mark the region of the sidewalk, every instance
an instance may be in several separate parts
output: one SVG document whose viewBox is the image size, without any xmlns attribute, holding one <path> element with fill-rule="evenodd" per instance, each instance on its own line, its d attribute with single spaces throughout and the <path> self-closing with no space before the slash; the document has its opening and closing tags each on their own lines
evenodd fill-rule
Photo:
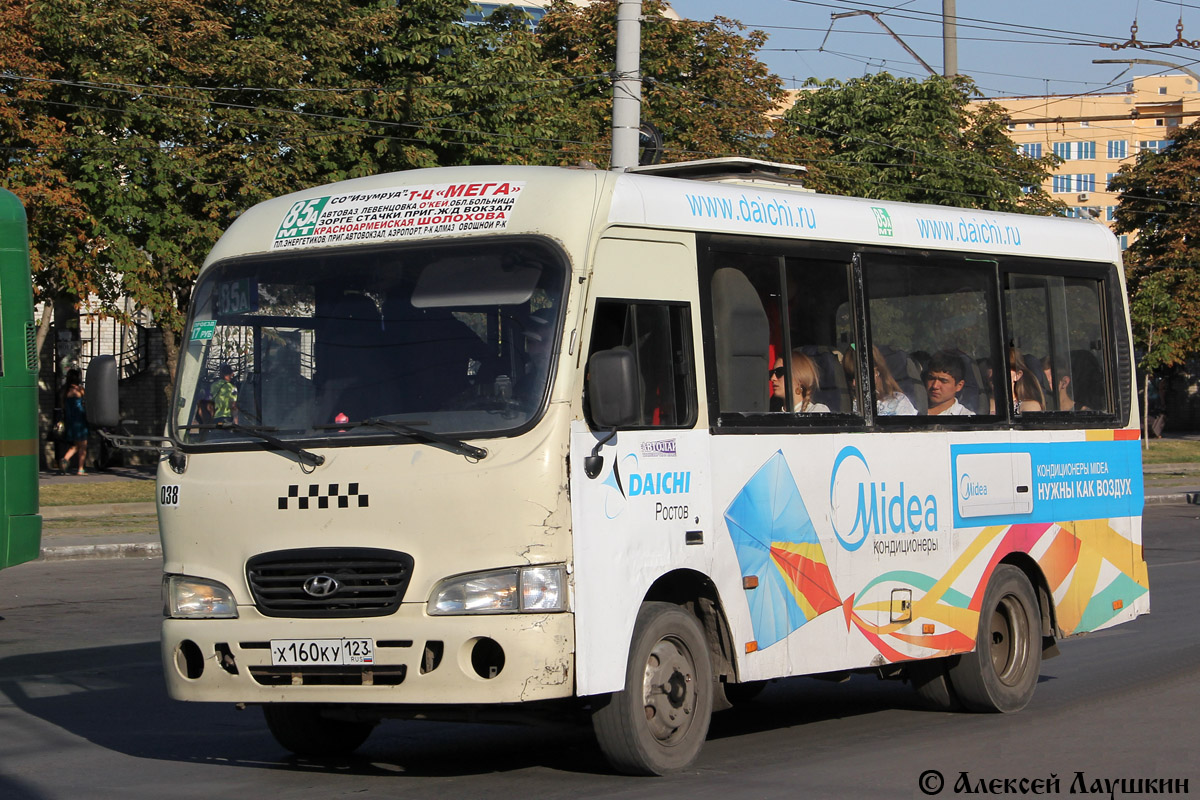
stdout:
<svg viewBox="0 0 1200 800">
<path fill-rule="evenodd" d="M 113 558 L 161 558 L 161 547 L 157 533 L 156 506 L 155 502 L 135 502 L 89 505 L 42 506 L 40 510 L 44 525 L 42 539 L 41 560 Z M 42 471 L 39 476 L 39 486 L 46 486 L 123 481 L 155 481 L 155 469 L 152 465 L 132 467 L 114 467 L 102 472 L 89 472 L 83 476 Z M 75 520 L 75 525 L 64 521 Z M 69 524 L 71 529 L 63 530 Z"/>
<path fill-rule="evenodd" d="M 151 502 L 74 506 L 45 506 L 40 510 L 46 525 L 42 539 L 41 560 L 105 558 L 161 558 L 161 548 L 156 527 L 156 504 Z M 1200 503 L 1200 463 L 1148 465 L 1144 467 L 1146 505 Z M 42 472 L 38 481 L 42 486 L 78 482 L 98 482 L 136 480 L 153 481 L 155 476 L 153 467 L 119 467 L 103 472 L 79 476 Z M 64 530 L 64 520 L 78 520 L 71 530 Z"/>
</svg>

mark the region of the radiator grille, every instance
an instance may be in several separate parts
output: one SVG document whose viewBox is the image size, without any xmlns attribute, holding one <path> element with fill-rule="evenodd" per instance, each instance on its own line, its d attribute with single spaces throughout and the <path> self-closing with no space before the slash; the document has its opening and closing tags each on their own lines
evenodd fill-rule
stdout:
<svg viewBox="0 0 1200 800">
<path fill-rule="evenodd" d="M 36 345 L 36 337 L 37 329 L 35 324 L 31 322 L 27 322 L 25 326 L 26 342 L 26 352 L 27 366 L 30 371 L 36 374 L 38 371 L 38 355 Z"/>
<path fill-rule="evenodd" d="M 384 616 L 395 612 L 402 600 L 411 576 L 413 560 L 408 554 L 376 549 L 354 548 L 313 548 L 263 553 L 247 561 L 247 578 L 257 609 L 266 616 L 307 618 Z"/>
</svg>

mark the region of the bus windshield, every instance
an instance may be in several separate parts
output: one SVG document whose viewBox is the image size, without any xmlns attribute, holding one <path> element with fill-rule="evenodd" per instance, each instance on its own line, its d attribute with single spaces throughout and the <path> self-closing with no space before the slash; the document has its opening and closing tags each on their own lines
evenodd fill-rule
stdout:
<svg viewBox="0 0 1200 800">
<path fill-rule="evenodd" d="M 537 416 L 547 394 L 558 335 L 566 270 L 559 252 L 538 239 L 508 239 L 448 245 L 326 249 L 229 260 L 209 268 L 197 285 L 185 350 L 181 355 L 174 433 L 181 442 L 219 444 L 261 438 L 359 440 L 371 437 L 395 437 L 405 429 L 462 436 L 494 435 L 522 427 Z"/>
</svg>

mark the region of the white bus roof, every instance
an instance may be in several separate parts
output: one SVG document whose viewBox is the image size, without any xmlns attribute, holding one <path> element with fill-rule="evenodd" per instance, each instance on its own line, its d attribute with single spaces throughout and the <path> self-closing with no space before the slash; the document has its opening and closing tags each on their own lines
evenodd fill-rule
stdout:
<svg viewBox="0 0 1200 800">
<path fill-rule="evenodd" d="M 833 196 L 758 185 L 731 185 L 631 173 L 525 166 L 485 166 L 428 169 L 378 175 L 314 188 L 265 202 L 247 210 L 221 239 L 205 264 L 230 256 L 294 249 L 492 234 L 545 234 L 569 246 L 586 240 L 595 224 L 606 224 L 924 249 L 1032 256 L 1119 263 L 1120 253 L 1116 239 L 1104 225 L 1090 221 Z"/>
</svg>

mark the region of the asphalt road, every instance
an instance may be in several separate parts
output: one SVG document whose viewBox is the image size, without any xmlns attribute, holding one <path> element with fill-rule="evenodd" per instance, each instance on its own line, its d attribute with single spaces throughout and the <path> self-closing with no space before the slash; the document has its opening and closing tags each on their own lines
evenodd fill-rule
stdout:
<svg viewBox="0 0 1200 800">
<path fill-rule="evenodd" d="M 754 703 L 718 714 L 698 765 L 684 774 L 662 779 L 625 778 L 609 772 L 586 729 L 386 721 L 353 759 L 318 763 L 288 756 L 270 737 L 257 710 L 170 701 L 163 688 L 157 643 L 160 608 L 157 560 L 147 559 L 36 562 L 0 572 L 0 799 L 31 800 L 251 797 L 292 798 L 526 797 L 537 798 L 687 796 L 691 798 L 926 797 L 941 774 L 941 797 L 966 796 L 953 790 L 965 779 L 978 795 L 982 781 L 1019 795 L 1020 781 L 1044 781 L 1042 795 L 1110 795 L 1100 780 L 1187 779 L 1190 792 L 1200 793 L 1195 744 L 1200 738 L 1200 619 L 1194 611 L 1194 588 L 1200 581 L 1200 506 L 1167 505 L 1147 508 L 1145 543 L 1150 569 L 1153 614 L 1111 631 L 1061 643 L 1062 655 L 1045 663 L 1035 699 L 1025 711 L 1006 717 L 925 711 L 907 685 L 860 676 L 839 685 L 799 678 L 772 684 Z"/>
</svg>

